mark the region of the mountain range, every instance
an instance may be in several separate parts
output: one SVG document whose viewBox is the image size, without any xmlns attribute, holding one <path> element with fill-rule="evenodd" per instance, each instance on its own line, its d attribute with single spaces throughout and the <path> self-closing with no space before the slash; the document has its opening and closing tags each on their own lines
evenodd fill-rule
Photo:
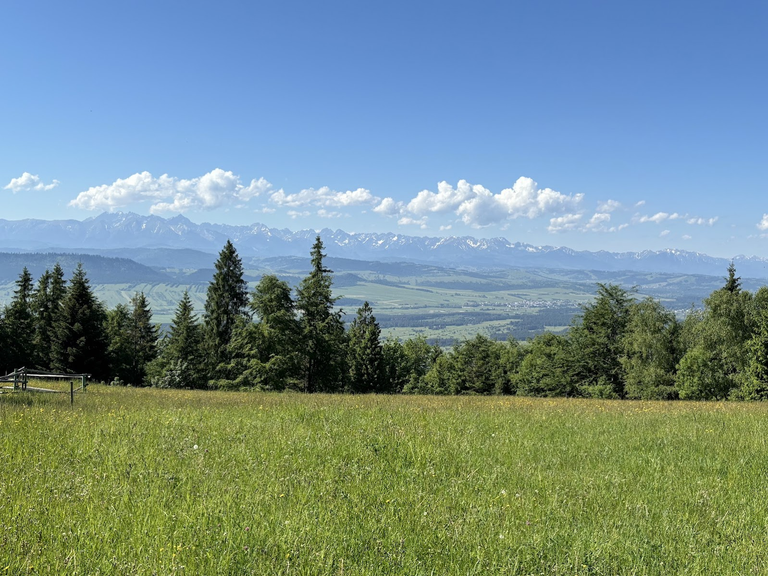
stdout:
<svg viewBox="0 0 768 576">
<path fill-rule="evenodd" d="M 231 239 L 242 256 L 249 260 L 265 258 L 307 256 L 318 231 L 278 229 L 257 223 L 249 226 L 241 226 L 205 223 L 197 224 L 180 215 L 172 218 L 118 212 L 104 214 L 84 220 L 0 220 L 0 250 L 14 252 L 72 252 L 131 258 L 150 266 L 209 267 L 227 239 Z M 411 262 L 469 269 L 537 268 L 581 270 L 663 272 L 724 276 L 730 260 L 689 251 L 671 249 L 639 252 L 579 251 L 565 247 L 536 246 L 499 237 L 482 239 L 467 236 L 427 237 L 390 233 L 348 233 L 342 230 L 319 230 L 329 256 L 370 261 Z M 737 256 L 732 259 L 740 276 L 768 279 L 768 259 L 754 256 Z"/>
</svg>

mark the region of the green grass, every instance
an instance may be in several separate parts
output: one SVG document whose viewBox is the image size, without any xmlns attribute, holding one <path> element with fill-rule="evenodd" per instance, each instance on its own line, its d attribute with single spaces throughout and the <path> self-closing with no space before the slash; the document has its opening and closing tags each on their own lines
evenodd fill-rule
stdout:
<svg viewBox="0 0 768 576">
<path fill-rule="evenodd" d="M 768 406 L 760 404 L 655 403 L 472 397 L 463 398 L 347 396 L 169 391 L 91 386 L 70 408 L 68 395 L 0 394 L 0 574 L 590 574 L 761 574 L 768 563 L 768 464 Z"/>
</svg>

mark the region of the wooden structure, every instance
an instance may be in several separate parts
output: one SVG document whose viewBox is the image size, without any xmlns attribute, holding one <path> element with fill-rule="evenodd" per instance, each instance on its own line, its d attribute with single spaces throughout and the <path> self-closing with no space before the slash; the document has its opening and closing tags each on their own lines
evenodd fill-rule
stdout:
<svg viewBox="0 0 768 576">
<path fill-rule="evenodd" d="M 10 373 L 0 377 L 0 382 L 13 383 L 13 387 L 7 386 L 6 389 L 16 391 L 28 391 L 52 393 L 67 393 L 65 391 L 36 387 L 29 387 L 28 383 L 30 379 L 47 379 L 70 380 L 70 391 L 69 389 L 71 403 L 74 403 L 74 393 L 81 390 L 86 393 L 86 391 L 90 374 L 59 373 L 23 368 L 19 368 Z M 80 380 L 81 383 L 79 388 L 75 389 L 74 384 L 75 379 Z"/>
</svg>

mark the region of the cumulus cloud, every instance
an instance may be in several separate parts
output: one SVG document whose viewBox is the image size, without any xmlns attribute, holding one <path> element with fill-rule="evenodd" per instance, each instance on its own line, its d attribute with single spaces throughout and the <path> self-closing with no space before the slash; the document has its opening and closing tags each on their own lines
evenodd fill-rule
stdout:
<svg viewBox="0 0 768 576">
<path fill-rule="evenodd" d="M 583 194 L 567 195 L 548 188 L 539 188 L 537 183 L 530 178 L 520 177 L 512 187 L 495 194 L 483 186 L 471 184 L 465 180 L 460 180 L 455 187 L 444 181 L 438 183 L 436 192 L 424 189 L 408 202 L 399 202 L 390 197 L 384 198 L 372 211 L 387 216 L 400 216 L 400 222 L 411 224 L 427 215 L 453 212 L 467 225 L 478 228 L 518 218 L 534 218 L 565 213 L 574 210 L 583 199 Z"/>
<path fill-rule="evenodd" d="M 375 213 L 385 216 L 397 216 L 399 225 L 418 225 L 425 227 L 425 217 L 432 214 L 453 213 L 465 224 L 478 229 L 495 224 L 507 225 L 510 220 L 521 218 L 556 217 L 560 215 L 576 213 L 584 197 L 584 194 L 566 194 L 547 188 L 540 188 L 532 178 L 521 177 L 510 187 L 494 193 L 480 184 L 472 184 L 462 179 L 454 186 L 445 181 L 438 182 L 437 191 L 423 190 L 406 202 L 397 201 L 390 197 L 383 198 L 373 209 Z M 610 200 L 601 204 L 605 209 L 600 213 L 607 214 L 621 206 L 618 202 Z M 555 222 L 554 229 L 563 225 Z"/>
<path fill-rule="evenodd" d="M 650 222 L 658 224 L 668 220 L 674 220 L 684 218 L 681 214 L 675 213 L 670 214 L 665 212 L 659 212 L 651 216 L 646 216 L 648 215 L 641 216 L 638 220 L 639 223 L 646 223 Z"/>
<path fill-rule="evenodd" d="M 422 215 L 428 213 L 435 213 L 451 211 L 456 209 L 465 201 L 479 194 L 489 193 L 485 188 L 479 185 L 473 186 L 464 180 L 460 180 L 455 189 L 445 181 L 438 183 L 438 192 L 436 193 L 427 190 L 423 190 L 407 204 L 407 210 L 411 213 L 417 215 Z"/>
<path fill-rule="evenodd" d="M 611 230 L 606 226 L 611 219 L 611 214 L 603 212 L 599 212 L 594 214 L 585 226 L 585 230 L 598 231 L 607 231 Z"/>
<path fill-rule="evenodd" d="M 660 237 L 664 237 L 670 234 L 670 230 L 666 229 L 668 230 L 663 230 L 659 235 Z"/>
<path fill-rule="evenodd" d="M 622 207 L 622 205 L 619 201 L 609 199 L 608 201 L 602 202 L 598 204 L 597 212 L 602 213 L 609 213 L 614 211 Z"/>
<path fill-rule="evenodd" d="M 59 181 L 54 179 L 51 184 L 45 184 L 38 175 L 34 175 L 28 172 L 24 172 L 20 177 L 11 179 L 10 183 L 5 186 L 4 189 L 12 191 L 14 194 L 21 191 L 27 191 L 31 190 L 36 191 L 47 191 L 57 187 L 60 183 Z"/>
<path fill-rule="evenodd" d="M 385 197 L 376 207 L 372 208 L 374 212 L 386 216 L 392 216 L 401 214 L 404 209 L 404 202 L 396 202 L 392 197 Z"/>
<path fill-rule="evenodd" d="M 164 174 L 157 178 L 147 171 L 137 173 L 109 184 L 92 187 L 78 195 L 68 205 L 88 210 L 104 210 L 111 211 L 135 203 L 151 201 L 150 213 L 171 212 L 183 212 L 193 209 L 211 210 L 232 203 L 247 201 L 272 189 L 272 185 L 263 178 L 255 179 L 246 185 L 241 182 L 240 177 L 230 172 L 218 168 L 202 176 L 191 179 L 181 179 Z"/>
<path fill-rule="evenodd" d="M 286 212 L 288 213 L 287 214 L 290 218 L 295 219 L 301 217 L 306 217 L 312 214 L 308 211 L 300 211 L 290 210 Z"/>
<path fill-rule="evenodd" d="M 712 226 L 718 221 L 719 217 L 705 218 L 698 217 L 694 217 L 686 220 L 687 224 L 694 225 L 701 225 Z"/>
<path fill-rule="evenodd" d="M 323 208 L 317 211 L 317 215 L 322 218 L 339 218 L 343 216 L 342 212 L 334 211 L 330 211 Z"/>
<path fill-rule="evenodd" d="M 692 236 L 688 235 L 683 235 L 682 238 L 684 240 L 688 240 L 692 239 Z"/>
<path fill-rule="evenodd" d="M 537 183 L 530 178 L 520 177 L 511 188 L 507 188 L 495 195 L 482 186 L 462 187 L 460 182 L 457 190 L 471 190 L 472 195 L 461 202 L 456 211 L 464 223 L 476 228 L 487 226 L 504 220 L 522 218 L 532 219 L 537 217 L 564 213 L 577 208 L 583 198 L 583 194 L 567 195 L 548 188 L 539 188 Z"/>
<path fill-rule="evenodd" d="M 763 230 L 763 231 L 768 230 L 768 214 L 763 214 L 761 221 L 756 225 L 758 229 Z"/>
<path fill-rule="evenodd" d="M 362 188 L 344 192 L 337 192 L 326 186 L 317 189 L 311 188 L 303 190 L 295 194 L 286 194 L 282 189 L 270 195 L 270 201 L 280 206 L 295 207 L 314 206 L 326 208 L 333 207 L 347 207 L 378 203 L 379 199 L 371 194 L 369 190 Z"/>
<path fill-rule="evenodd" d="M 411 218 L 413 217 L 404 216 L 398 220 L 398 225 L 418 225 L 422 229 L 426 228 L 427 217 L 423 217 L 418 219 Z"/>
<path fill-rule="evenodd" d="M 647 203 L 646 202 L 645 200 L 640 200 L 633 206 L 636 208 L 638 208 L 643 206 Z"/>
<path fill-rule="evenodd" d="M 548 231 L 554 233 L 576 230 L 578 229 L 581 222 L 582 214 L 566 214 L 562 216 L 551 218 L 550 223 L 548 227 Z"/>
</svg>

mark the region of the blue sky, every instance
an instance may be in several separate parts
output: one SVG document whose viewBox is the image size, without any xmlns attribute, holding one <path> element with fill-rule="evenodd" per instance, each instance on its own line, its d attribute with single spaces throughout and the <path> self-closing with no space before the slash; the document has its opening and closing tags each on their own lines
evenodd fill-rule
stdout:
<svg viewBox="0 0 768 576">
<path fill-rule="evenodd" d="M 11 0 L 0 7 L 0 218 L 86 219 L 108 209 L 171 216 L 181 212 L 194 221 L 356 231 L 394 231 L 419 235 L 505 236 L 511 240 L 586 249 L 633 250 L 679 248 L 723 256 L 742 254 L 768 256 L 768 34 L 767 2 L 449 2 L 44 2 Z"/>
</svg>

